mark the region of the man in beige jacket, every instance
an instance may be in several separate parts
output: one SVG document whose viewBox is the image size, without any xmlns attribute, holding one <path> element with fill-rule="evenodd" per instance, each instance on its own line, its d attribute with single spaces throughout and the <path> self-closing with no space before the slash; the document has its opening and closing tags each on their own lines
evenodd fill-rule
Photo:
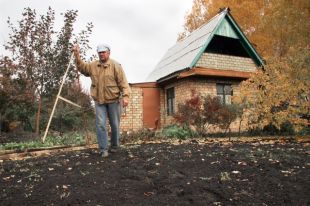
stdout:
<svg viewBox="0 0 310 206">
<path fill-rule="evenodd" d="M 130 88 L 121 65 L 110 57 L 110 46 L 101 43 L 97 48 L 99 59 L 88 63 L 84 62 L 80 57 L 80 53 L 78 45 L 73 46 L 73 50 L 76 60 L 77 69 L 83 74 L 91 78 L 91 84 L 90 93 L 95 102 L 97 136 L 99 147 L 99 152 L 102 157 L 108 157 L 108 135 L 106 125 L 107 116 L 111 127 L 111 143 L 110 152 L 116 152 L 119 146 L 120 132 L 121 105 L 125 107 L 128 105 L 129 100 Z"/>
</svg>

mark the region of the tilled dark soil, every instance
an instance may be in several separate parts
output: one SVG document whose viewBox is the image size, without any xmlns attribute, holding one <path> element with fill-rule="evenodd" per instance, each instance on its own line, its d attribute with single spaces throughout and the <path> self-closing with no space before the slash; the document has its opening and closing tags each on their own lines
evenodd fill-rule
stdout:
<svg viewBox="0 0 310 206">
<path fill-rule="evenodd" d="M 68 152 L 46 157 L 31 158 L 19 161 L 3 161 L 0 165 L 0 205 L 131 205 L 247 205 L 310 205 L 310 179 L 309 146 L 301 143 L 283 143 L 263 144 L 259 142 L 245 143 L 223 143 L 219 142 L 203 143 L 193 141 L 189 143 L 178 144 L 164 143 L 133 145 L 123 146 L 120 151 L 104 159 L 98 156 L 95 150 L 90 149 L 76 152 Z"/>
</svg>

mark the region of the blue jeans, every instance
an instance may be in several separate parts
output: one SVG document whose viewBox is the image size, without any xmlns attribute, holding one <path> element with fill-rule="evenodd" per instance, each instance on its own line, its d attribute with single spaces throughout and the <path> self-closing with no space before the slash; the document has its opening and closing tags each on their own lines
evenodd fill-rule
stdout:
<svg viewBox="0 0 310 206">
<path fill-rule="evenodd" d="M 108 117 L 111 130 L 112 134 L 111 135 L 111 146 L 119 146 L 120 132 L 120 118 L 121 112 L 120 105 L 119 101 L 114 103 L 100 104 L 95 103 L 96 117 L 96 122 L 97 138 L 100 152 L 107 150 L 108 150 L 108 142 L 107 121 L 107 117 Z"/>
</svg>

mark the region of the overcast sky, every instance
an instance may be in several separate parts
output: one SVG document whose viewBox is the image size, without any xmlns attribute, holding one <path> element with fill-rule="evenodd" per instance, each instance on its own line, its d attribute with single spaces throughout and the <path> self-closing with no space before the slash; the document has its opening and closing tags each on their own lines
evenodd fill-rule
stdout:
<svg viewBox="0 0 310 206">
<path fill-rule="evenodd" d="M 100 43 L 108 43 L 111 47 L 111 57 L 121 63 L 124 69 L 130 83 L 144 82 L 147 76 L 154 68 L 158 62 L 169 48 L 173 46 L 176 42 L 178 34 L 183 31 L 184 17 L 191 10 L 192 0 L 0 0 L 0 55 L 6 54 L 2 45 L 8 40 L 9 32 L 7 22 L 8 16 L 16 26 L 21 17 L 24 8 L 29 7 L 36 10 L 37 14 L 46 14 L 49 5 L 56 12 L 56 20 L 55 27 L 60 26 L 63 22 L 63 18 L 59 14 L 71 9 L 78 10 L 78 15 L 75 32 L 78 33 L 88 22 L 92 22 L 94 26 L 92 35 L 90 39 L 91 54 L 96 54 L 96 46 Z"/>
</svg>

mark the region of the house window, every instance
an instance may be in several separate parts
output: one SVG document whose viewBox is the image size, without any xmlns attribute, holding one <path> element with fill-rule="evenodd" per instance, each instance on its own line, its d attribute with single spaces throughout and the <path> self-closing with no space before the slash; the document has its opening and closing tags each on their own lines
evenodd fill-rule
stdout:
<svg viewBox="0 0 310 206">
<path fill-rule="evenodd" d="M 216 84 L 217 94 L 217 95 L 219 98 L 221 102 L 222 103 L 227 105 L 231 104 L 231 98 L 233 94 L 233 92 L 232 88 L 230 84 Z"/>
<path fill-rule="evenodd" d="M 173 115 L 174 113 L 174 109 L 175 93 L 174 88 L 170 88 L 166 90 L 167 107 L 167 115 Z"/>
</svg>

